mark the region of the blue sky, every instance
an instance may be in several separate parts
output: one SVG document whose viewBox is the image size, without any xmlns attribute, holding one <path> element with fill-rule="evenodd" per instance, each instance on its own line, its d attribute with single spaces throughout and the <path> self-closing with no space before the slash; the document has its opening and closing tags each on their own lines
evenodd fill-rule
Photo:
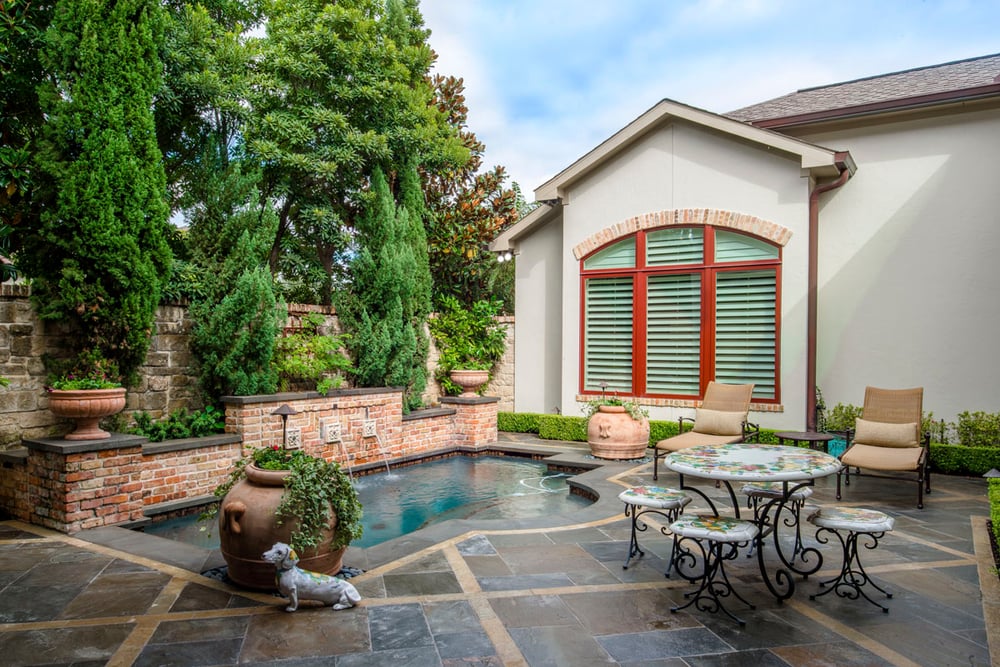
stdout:
<svg viewBox="0 0 1000 667">
<path fill-rule="evenodd" d="M 665 97 L 719 114 L 803 88 L 1000 52 L 1000 1 L 850 0 L 819 2 L 796 0 L 421 0 L 421 10 L 431 34 L 430 44 L 440 56 L 435 71 L 465 78 L 470 129 L 487 145 L 485 165 L 503 164 L 531 202 L 534 189 Z"/>
</svg>

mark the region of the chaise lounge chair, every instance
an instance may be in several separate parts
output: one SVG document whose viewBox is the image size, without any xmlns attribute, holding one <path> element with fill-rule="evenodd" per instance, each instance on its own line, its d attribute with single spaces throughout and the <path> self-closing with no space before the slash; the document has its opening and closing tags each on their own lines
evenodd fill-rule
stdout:
<svg viewBox="0 0 1000 667">
<path fill-rule="evenodd" d="M 889 473 L 915 472 L 918 488 L 918 508 L 923 509 L 923 494 L 931 494 L 930 475 L 928 467 L 929 453 L 929 434 L 921 434 L 923 388 L 905 389 L 882 389 L 867 386 L 861 418 L 856 419 L 856 427 L 853 433 L 848 432 L 849 446 L 839 458 L 844 465 L 837 477 L 837 500 L 841 499 L 841 477 L 846 485 L 850 484 L 851 466 L 859 476 L 861 468 Z M 865 476 L 900 480 L 900 475 L 881 475 L 869 473 Z"/>
<path fill-rule="evenodd" d="M 678 435 L 657 442 L 654 451 L 654 463 L 653 480 L 658 479 L 658 461 L 673 452 L 699 445 L 717 445 L 743 442 L 753 433 L 759 434 L 759 428 L 746 422 L 754 384 L 735 385 L 719 383 L 711 380 L 707 386 L 701 407 L 696 409 L 695 419 L 680 417 Z M 684 431 L 685 421 L 693 422 L 692 430 Z"/>
</svg>

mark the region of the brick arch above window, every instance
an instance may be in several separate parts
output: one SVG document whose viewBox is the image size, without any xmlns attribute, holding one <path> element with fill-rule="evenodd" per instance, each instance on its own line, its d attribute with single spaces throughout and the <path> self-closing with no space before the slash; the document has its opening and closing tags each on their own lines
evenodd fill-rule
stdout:
<svg viewBox="0 0 1000 667">
<path fill-rule="evenodd" d="M 574 257 L 578 260 L 610 242 L 641 230 L 672 225 L 711 225 L 741 231 L 770 241 L 784 247 L 792 237 L 792 231 L 784 226 L 751 215 L 718 209 L 671 209 L 648 213 L 633 217 L 605 228 L 584 240 L 573 248 Z"/>
</svg>

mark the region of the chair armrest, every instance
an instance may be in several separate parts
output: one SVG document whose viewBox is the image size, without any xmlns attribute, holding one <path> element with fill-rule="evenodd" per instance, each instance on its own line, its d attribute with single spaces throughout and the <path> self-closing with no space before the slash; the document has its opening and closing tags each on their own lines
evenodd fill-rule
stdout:
<svg viewBox="0 0 1000 667">
<path fill-rule="evenodd" d="M 696 420 L 693 418 L 681 416 L 678 420 L 678 434 L 684 433 L 684 422 L 691 422 L 692 428 Z"/>
<path fill-rule="evenodd" d="M 760 443 L 760 425 L 746 421 L 742 423 L 743 438 L 743 442 L 749 442 Z"/>
</svg>

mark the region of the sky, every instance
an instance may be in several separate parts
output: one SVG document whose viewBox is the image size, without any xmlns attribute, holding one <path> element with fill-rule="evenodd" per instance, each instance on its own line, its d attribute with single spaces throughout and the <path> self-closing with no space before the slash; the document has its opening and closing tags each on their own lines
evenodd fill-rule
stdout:
<svg viewBox="0 0 1000 667">
<path fill-rule="evenodd" d="M 1000 3 L 996 0 L 824 0 L 539 0 L 419 0 L 432 47 L 439 55 L 434 72 L 464 78 L 470 130 L 486 145 L 484 168 L 502 164 L 530 202 L 538 187 L 664 98 L 720 114 L 806 88 L 1000 52 Z"/>
</svg>

